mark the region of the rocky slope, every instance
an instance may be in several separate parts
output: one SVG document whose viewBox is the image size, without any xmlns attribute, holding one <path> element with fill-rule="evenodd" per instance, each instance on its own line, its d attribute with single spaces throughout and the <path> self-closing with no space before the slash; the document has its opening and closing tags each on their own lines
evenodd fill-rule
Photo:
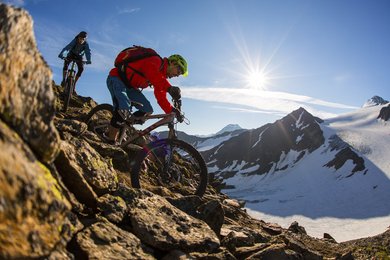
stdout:
<svg viewBox="0 0 390 260">
<path fill-rule="evenodd" d="M 70 111 L 66 114 L 59 112 L 62 106 L 61 97 L 62 89 L 51 81 L 51 71 L 37 49 L 33 33 L 31 17 L 23 10 L 0 4 L 0 230 L 0 259 L 308 259 L 364 259 L 389 255 L 389 230 L 376 237 L 341 243 L 337 243 L 328 234 L 322 239 L 316 239 L 306 235 L 305 229 L 294 222 L 287 230 L 277 225 L 253 219 L 242 209 L 240 204 L 209 186 L 204 197 L 185 196 L 155 187 L 148 189 L 133 189 L 129 184 L 129 165 L 134 158 L 134 154 L 103 142 L 87 129 L 81 119 L 96 104 L 92 99 L 77 96 L 72 99 Z"/>
</svg>

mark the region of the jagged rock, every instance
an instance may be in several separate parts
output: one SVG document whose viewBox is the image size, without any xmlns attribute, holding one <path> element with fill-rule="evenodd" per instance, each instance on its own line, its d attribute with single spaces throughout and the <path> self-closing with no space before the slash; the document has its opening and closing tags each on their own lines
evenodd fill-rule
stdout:
<svg viewBox="0 0 390 260">
<path fill-rule="evenodd" d="M 267 232 L 272 235 L 277 235 L 282 233 L 283 231 L 282 227 L 280 225 L 273 223 L 268 223 L 265 225 L 263 225 L 263 229 Z"/>
<path fill-rule="evenodd" d="M 181 210 L 194 217 L 199 217 L 199 213 L 197 210 L 198 207 L 204 203 L 200 197 L 198 196 L 192 195 L 194 196 L 185 196 L 178 198 L 170 198 L 168 197 L 167 199 L 172 205 Z"/>
<path fill-rule="evenodd" d="M 227 205 L 238 208 L 242 208 L 244 205 L 237 200 L 233 199 L 226 199 L 222 202 L 226 205 Z"/>
<path fill-rule="evenodd" d="M 197 209 L 201 217 L 199 218 L 206 222 L 213 231 L 218 235 L 224 222 L 224 212 L 223 208 L 221 204 L 218 200 L 211 200 L 199 206 Z"/>
<path fill-rule="evenodd" d="M 74 119 L 82 121 L 90 110 L 98 104 L 90 97 L 86 97 L 80 96 L 76 94 L 73 94 L 67 111 L 65 114 L 62 110 L 64 106 L 64 88 L 60 85 L 56 85 L 54 81 L 52 85 L 53 87 L 53 91 L 55 96 L 56 96 L 55 100 L 56 118 L 59 119 Z"/>
<path fill-rule="evenodd" d="M 365 169 L 364 159 L 355 153 L 350 147 L 346 147 L 339 151 L 335 156 L 335 158 L 330 161 L 323 166 L 329 167 L 334 167 L 336 170 L 342 167 L 348 160 L 352 160 L 355 166 L 347 177 L 353 176 L 352 175 L 356 172 L 361 171 Z"/>
<path fill-rule="evenodd" d="M 74 151 L 72 146 L 65 142 L 61 142 L 61 150 L 55 162 L 55 164 L 59 171 L 63 179 L 64 183 L 73 194 L 74 194 L 78 201 L 92 208 L 96 208 L 97 198 L 98 197 L 92 188 L 84 178 L 82 174 L 82 169 L 74 162 L 67 157 L 69 153 L 71 156 L 71 152 L 67 153 L 66 151 Z"/>
<path fill-rule="evenodd" d="M 83 122 L 76 120 L 69 119 L 55 118 L 54 121 L 56 127 L 61 135 L 62 140 L 66 138 L 66 136 L 62 134 L 66 132 L 69 133 L 73 136 L 77 137 L 79 136 L 87 130 L 87 125 Z"/>
<path fill-rule="evenodd" d="M 383 119 L 384 121 L 388 121 L 390 118 L 390 104 L 386 107 L 381 108 L 380 112 L 377 118 L 379 119 Z"/>
<path fill-rule="evenodd" d="M 201 259 L 211 259 L 219 260 L 217 259 L 232 260 L 236 260 L 236 257 L 227 250 L 225 248 L 221 247 L 220 249 L 215 252 L 211 253 L 196 252 L 192 253 L 185 253 L 179 250 L 174 250 L 165 255 L 161 260 L 185 260 L 192 259 L 190 260 Z"/>
<path fill-rule="evenodd" d="M 72 145 L 72 149 L 64 152 L 68 154 L 68 158 L 75 162 L 81 168 L 83 177 L 84 177 L 98 195 L 102 195 L 107 193 L 112 190 L 116 189 L 118 180 L 116 172 L 111 163 L 107 160 L 106 160 L 90 146 L 88 142 L 76 138 L 72 138 L 66 142 L 71 145 Z"/>
<path fill-rule="evenodd" d="M 222 203 L 222 206 L 224 211 L 225 219 L 225 223 L 231 221 L 229 220 L 238 221 L 241 219 L 247 217 L 247 213 L 241 208 L 241 204 L 236 200 L 228 199 L 225 198 Z"/>
<path fill-rule="evenodd" d="M 29 144 L 43 162 L 52 162 L 58 153 L 58 146 L 59 136 L 53 124 L 52 119 L 55 113 L 54 104 L 54 97 L 52 89 L 52 74 L 48 66 L 38 51 L 33 33 L 33 25 L 31 17 L 26 11 L 0 3 L 0 115 L 3 121 L 14 128 L 17 133 Z"/>
<path fill-rule="evenodd" d="M 234 252 L 237 247 L 242 247 L 253 246 L 255 243 L 254 237 L 244 232 L 231 231 L 221 242 L 221 244 L 228 248 L 229 250 Z"/>
<path fill-rule="evenodd" d="M 307 234 L 307 233 L 304 227 L 300 226 L 297 221 L 295 221 L 289 226 L 288 230 L 294 233 L 301 234 Z"/>
<path fill-rule="evenodd" d="M 194 217 L 202 220 L 206 222 L 213 231 L 218 235 L 220 232 L 221 227 L 224 222 L 224 212 L 221 203 L 216 199 L 208 201 L 204 203 L 198 196 L 187 196 L 180 198 L 166 198 L 170 203 L 181 210 Z"/>
<path fill-rule="evenodd" d="M 0 258 L 18 258 L 39 257 L 48 255 L 57 244 L 69 241 L 75 229 L 69 217 L 71 206 L 63 194 L 60 187 L 46 166 L 37 160 L 34 154 L 18 135 L 7 126 L 4 122 L 0 120 Z"/>
<path fill-rule="evenodd" d="M 178 260 L 195 259 L 190 256 L 190 255 L 183 252 L 179 250 L 172 250 L 162 258 L 160 259 L 163 260 Z"/>
<path fill-rule="evenodd" d="M 131 167 L 130 164 L 129 157 L 131 156 L 131 152 L 123 150 L 122 148 L 105 143 L 104 143 L 94 134 L 88 131 L 82 134 L 82 138 L 88 142 L 102 157 L 106 158 L 110 158 L 114 167 L 118 170 L 124 172 L 128 172 Z"/>
<path fill-rule="evenodd" d="M 340 244 L 347 252 L 343 255 L 345 260 L 356 259 L 385 259 L 389 257 L 390 253 L 390 227 L 388 230 L 378 235 L 371 237 L 353 240 L 340 243 Z"/>
<path fill-rule="evenodd" d="M 282 237 L 286 245 L 286 249 L 288 250 L 292 250 L 300 255 L 305 259 L 322 260 L 321 254 L 320 253 L 310 249 L 306 246 L 305 245 L 300 238 L 301 234 L 298 235 L 294 237 L 286 236 Z"/>
<path fill-rule="evenodd" d="M 56 250 L 51 252 L 50 255 L 45 257 L 44 259 L 47 260 L 75 260 L 74 255 L 66 250 L 67 249 L 61 248 L 60 250 Z"/>
<path fill-rule="evenodd" d="M 340 257 L 340 260 L 354 260 L 355 258 L 353 255 L 352 256 L 352 252 L 348 252 L 344 254 Z M 360 258 L 356 258 L 357 259 L 358 259 Z"/>
<path fill-rule="evenodd" d="M 72 210 L 75 212 L 83 212 L 85 208 L 83 204 L 78 201 L 73 193 L 69 191 L 69 190 L 65 185 L 63 182 L 62 178 L 59 173 L 57 169 L 54 164 L 55 163 L 51 163 L 47 165 L 47 166 L 53 177 L 55 178 L 62 190 L 63 194 L 70 203 L 72 206 Z"/>
<path fill-rule="evenodd" d="M 55 164 L 64 178 L 64 181 L 68 188 L 75 193 L 78 199 L 89 205 L 93 205 L 96 200 L 95 192 L 98 195 L 102 195 L 116 188 L 117 184 L 117 176 L 116 172 L 112 166 L 84 140 L 68 136 L 66 138 L 68 142 L 61 142 L 61 151 L 58 157 L 55 161 Z"/>
<path fill-rule="evenodd" d="M 250 256 L 256 254 L 254 253 L 259 252 L 263 250 L 271 245 L 270 243 L 257 243 L 252 246 L 246 247 L 242 247 L 236 248 L 234 254 L 237 259 L 246 259 Z"/>
<path fill-rule="evenodd" d="M 190 253 L 190 257 L 192 257 L 188 259 L 207 259 L 214 260 L 212 259 L 219 260 L 217 259 L 229 260 L 233 260 L 237 259 L 236 257 L 225 248 L 224 247 L 220 247 L 219 249 L 214 252 L 210 253 L 206 253 L 198 252 Z"/>
<path fill-rule="evenodd" d="M 165 199 L 144 190 L 125 189 L 124 187 L 120 187 L 118 193 L 122 193 L 122 196 L 128 205 L 129 215 L 133 233 L 137 235 L 141 240 L 149 245 L 162 250 L 167 251 L 175 249 L 179 249 L 185 252 L 199 251 L 200 252 L 209 252 L 219 247 L 220 242 L 216 235 L 205 222 L 194 218 L 173 206 Z"/>
<path fill-rule="evenodd" d="M 260 251 L 253 254 L 246 258 L 247 259 L 254 259 L 275 260 L 281 260 L 300 259 L 304 259 L 297 252 L 290 250 L 286 250 L 284 244 L 273 244 Z"/>
<path fill-rule="evenodd" d="M 337 242 L 330 234 L 326 233 L 324 233 L 323 236 L 323 238 L 331 242 L 337 243 Z"/>
<path fill-rule="evenodd" d="M 107 219 L 112 222 L 118 224 L 122 221 L 126 214 L 127 208 L 126 203 L 121 197 L 117 196 L 113 196 L 109 194 L 106 194 L 98 199 L 98 208 Z"/>
<path fill-rule="evenodd" d="M 253 229 L 236 225 L 223 225 L 221 230 L 221 234 L 222 239 L 221 244 L 227 248 L 237 256 L 236 253 L 239 249 L 237 248 L 246 247 L 251 247 L 258 243 L 264 243 L 270 241 L 270 236 L 263 231 L 258 229 Z"/>
<path fill-rule="evenodd" d="M 142 244 L 140 240 L 134 235 L 121 229 L 107 221 L 102 220 L 95 223 L 77 234 L 77 242 L 78 246 L 81 251 L 80 255 L 84 256 L 88 259 L 156 259 L 153 255 L 153 251 Z"/>
</svg>

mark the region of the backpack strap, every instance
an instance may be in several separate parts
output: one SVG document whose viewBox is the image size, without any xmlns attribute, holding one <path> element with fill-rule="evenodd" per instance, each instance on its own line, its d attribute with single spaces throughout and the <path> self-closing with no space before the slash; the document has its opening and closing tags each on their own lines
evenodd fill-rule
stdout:
<svg viewBox="0 0 390 260">
<path fill-rule="evenodd" d="M 127 79 L 126 74 L 126 69 L 129 68 L 139 75 L 145 78 L 144 74 L 138 70 L 134 69 L 133 67 L 129 66 L 129 62 L 130 63 L 143 59 L 151 57 L 156 56 L 160 57 L 161 60 L 163 60 L 154 50 L 152 51 L 147 51 L 147 48 L 146 48 L 139 46 L 133 45 L 133 47 L 130 47 L 123 50 L 121 52 L 134 48 L 139 48 L 143 50 L 144 50 L 142 54 L 124 59 L 124 60 L 114 65 L 118 68 L 118 73 L 122 81 L 128 86 L 130 86 L 130 83 L 134 75 L 134 74 L 131 75 L 130 80 Z"/>
</svg>

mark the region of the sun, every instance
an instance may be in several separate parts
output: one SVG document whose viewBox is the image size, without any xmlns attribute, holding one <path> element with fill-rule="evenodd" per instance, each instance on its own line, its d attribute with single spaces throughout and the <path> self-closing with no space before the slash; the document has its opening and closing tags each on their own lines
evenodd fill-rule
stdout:
<svg viewBox="0 0 390 260">
<path fill-rule="evenodd" d="M 270 79 L 267 74 L 263 71 L 259 70 L 249 70 L 246 76 L 246 82 L 248 86 L 249 87 L 254 89 L 265 90 L 269 84 L 270 83 Z"/>
</svg>

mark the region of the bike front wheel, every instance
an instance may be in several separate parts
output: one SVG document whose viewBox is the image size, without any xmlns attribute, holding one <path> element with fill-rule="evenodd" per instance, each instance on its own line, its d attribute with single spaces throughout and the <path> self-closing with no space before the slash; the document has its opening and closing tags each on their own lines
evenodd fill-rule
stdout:
<svg viewBox="0 0 390 260">
<path fill-rule="evenodd" d="M 74 86 L 74 82 L 73 78 L 68 78 L 66 81 L 65 85 L 64 94 L 65 94 L 64 103 L 63 111 L 66 112 L 69 106 L 73 90 Z"/>
<path fill-rule="evenodd" d="M 183 141 L 175 139 L 161 139 L 147 144 L 139 153 L 136 157 L 131 173 L 132 186 L 135 188 L 146 188 L 152 186 L 163 186 L 174 192 L 180 193 L 184 195 L 194 195 L 203 196 L 206 190 L 208 178 L 207 168 L 204 160 L 200 153 L 191 145 Z"/>
</svg>

